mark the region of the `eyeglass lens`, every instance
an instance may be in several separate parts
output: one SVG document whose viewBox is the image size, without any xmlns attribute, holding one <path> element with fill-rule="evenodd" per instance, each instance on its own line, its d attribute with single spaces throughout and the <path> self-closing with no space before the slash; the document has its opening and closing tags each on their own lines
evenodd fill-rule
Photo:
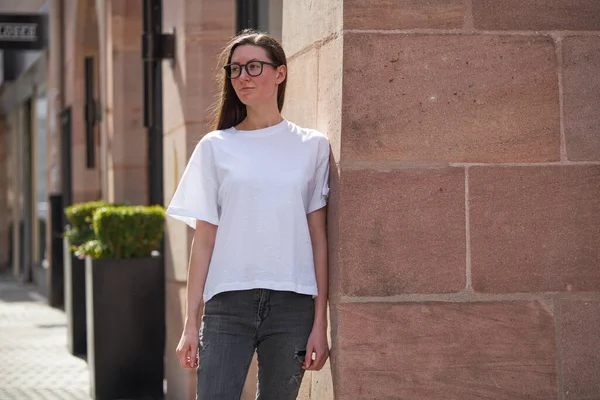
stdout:
<svg viewBox="0 0 600 400">
<path fill-rule="evenodd" d="M 260 75 L 263 67 L 261 62 L 256 61 L 245 64 L 246 71 L 249 75 L 254 77 Z M 240 76 L 242 70 L 242 66 L 237 64 L 230 65 L 228 70 L 230 79 L 234 79 Z"/>
</svg>

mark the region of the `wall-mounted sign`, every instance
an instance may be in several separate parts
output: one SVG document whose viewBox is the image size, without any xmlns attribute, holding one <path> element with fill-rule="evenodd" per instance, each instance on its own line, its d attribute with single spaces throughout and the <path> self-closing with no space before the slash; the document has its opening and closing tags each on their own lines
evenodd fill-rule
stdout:
<svg viewBox="0 0 600 400">
<path fill-rule="evenodd" d="M 0 14 L 0 49 L 5 50 L 43 50 L 46 46 L 48 33 L 45 14 Z"/>
</svg>

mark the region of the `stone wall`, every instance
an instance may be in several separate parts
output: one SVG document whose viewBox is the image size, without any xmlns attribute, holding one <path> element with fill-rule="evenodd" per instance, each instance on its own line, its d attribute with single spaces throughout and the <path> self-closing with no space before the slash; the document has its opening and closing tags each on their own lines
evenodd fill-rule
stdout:
<svg viewBox="0 0 600 400">
<path fill-rule="evenodd" d="M 107 200 L 114 202 L 126 202 L 143 205 L 148 203 L 148 153 L 147 134 L 143 119 L 143 73 L 141 43 L 141 34 L 143 27 L 141 0 L 128 0 L 126 1 L 111 1 L 107 10 L 107 19 L 106 64 L 108 68 L 106 77 L 107 91 L 106 118 L 108 122 L 106 129 L 107 139 Z"/>
<path fill-rule="evenodd" d="M 71 107 L 72 130 L 72 167 L 73 203 L 100 199 L 100 184 L 99 151 L 96 152 L 96 168 L 87 169 L 86 164 L 86 144 L 84 111 L 85 99 L 85 76 L 84 61 L 86 56 L 94 57 L 96 78 L 98 73 L 98 28 L 95 9 L 93 2 L 86 0 L 64 2 L 64 36 L 62 68 L 64 76 L 64 91 L 62 95 L 65 107 Z M 98 142 L 95 149 L 98 150 Z"/>
<path fill-rule="evenodd" d="M 284 1 L 283 40 L 290 62 L 290 82 L 286 110 L 290 120 L 326 131 L 332 144 L 332 193 L 329 212 L 333 361 L 335 399 L 427 398 L 578 399 L 600 397 L 600 338 L 600 282 L 597 263 L 600 258 L 600 57 L 600 2 L 537 1 L 445 0 L 434 3 L 416 0 L 389 1 L 337 0 L 322 2 Z M 324 381 L 327 370 L 312 377 Z M 326 398 L 313 392 L 312 399 Z"/>
</svg>

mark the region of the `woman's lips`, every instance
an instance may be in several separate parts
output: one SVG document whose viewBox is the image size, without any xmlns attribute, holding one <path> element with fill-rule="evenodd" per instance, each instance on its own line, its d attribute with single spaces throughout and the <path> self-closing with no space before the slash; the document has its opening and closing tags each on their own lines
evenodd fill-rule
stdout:
<svg viewBox="0 0 600 400">
<path fill-rule="evenodd" d="M 255 88 L 251 88 L 247 87 L 245 88 L 241 88 L 240 91 L 243 92 L 247 92 L 252 90 Z"/>
</svg>

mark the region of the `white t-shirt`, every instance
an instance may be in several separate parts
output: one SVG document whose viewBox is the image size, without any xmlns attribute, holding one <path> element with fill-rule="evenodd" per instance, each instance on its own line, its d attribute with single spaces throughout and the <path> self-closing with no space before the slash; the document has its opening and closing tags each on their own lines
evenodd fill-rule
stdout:
<svg viewBox="0 0 600 400">
<path fill-rule="evenodd" d="M 326 136 L 317 131 L 301 128 L 285 119 L 279 124 L 259 130 L 243 131 L 233 128 L 212 132 L 204 136 L 195 148 L 167 211 L 168 215 L 183 221 L 195 229 L 196 218 L 218 226 L 214 249 L 210 263 L 203 296 L 205 302 L 220 292 L 260 288 L 295 292 L 315 296 L 317 291 L 312 247 L 306 215 L 325 206 L 329 188 L 329 144 Z"/>
</svg>

